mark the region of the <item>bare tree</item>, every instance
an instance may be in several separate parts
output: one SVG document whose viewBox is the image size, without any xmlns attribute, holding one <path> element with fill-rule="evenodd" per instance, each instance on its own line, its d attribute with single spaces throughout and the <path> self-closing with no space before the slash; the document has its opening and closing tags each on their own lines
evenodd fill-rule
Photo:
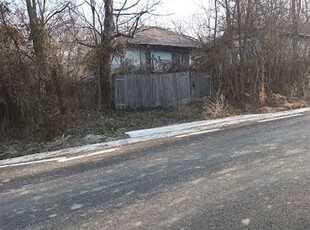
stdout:
<svg viewBox="0 0 310 230">
<path fill-rule="evenodd" d="M 138 28 L 143 16 L 152 14 L 155 11 L 156 7 L 160 2 L 160 0 L 147 1 L 145 4 L 141 0 L 131 1 L 125 0 L 120 4 L 116 4 L 111 0 L 106 0 L 101 2 L 93 0 L 86 0 L 84 4 L 88 5 L 91 11 L 91 19 L 88 19 L 87 15 L 75 10 L 75 14 L 76 12 L 84 22 L 84 27 L 88 28 L 93 38 L 91 43 L 84 41 L 80 41 L 78 43 L 91 47 L 96 55 L 97 63 L 96 74 L 97 72 L 98 100 L 98 110 L 102 110 L 103 103 L 107 105 L 111 108 L 113 106 L 112 78 L 111 73 L 111 61 L 116 45 L 116 39 L 120 37 L 133 37 Z"/>
<path fill-rule="evenodd" d="M 265 103 L 273 92 L 279 92 L 285 94 L 289 94 L 295 88 L 302 89 L 302 85 L 305 77 L 309 74 L 309 49 L 310 41 L 308 38 L 309 30 L 307 10 L 308 0 L 285 0 L 269 1 L 237 0 L 233 1 L 227 0 L 213 0 L 213 17 L 214 22 L 217 26 L 214 28 L 223 28 L 222 38 L 218 39 L 214 35 L 213 40 L 214 46 L 208 46 L 206 50 L 203 67 L 209 66 L 213 73 L 216 91 L 221 91 L 229 97 L 238 101 L 257 101 L 261 103 Z M 220 30 L 214 30 L 213 34 L 221 34 Z M 216 15 L 214 11 L 215 6 L 219 7 Z M 300 95 L 303 90 L 297 90 Z"/>
</svg>

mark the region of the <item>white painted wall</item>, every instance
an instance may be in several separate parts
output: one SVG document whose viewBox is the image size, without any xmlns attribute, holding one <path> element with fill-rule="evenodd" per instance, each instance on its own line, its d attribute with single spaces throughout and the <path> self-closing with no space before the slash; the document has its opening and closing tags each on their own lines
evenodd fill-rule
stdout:
<svg viewBox="0 0 310 230">
<path fill-rule="evenodd" d="M 115 54 L 112 60 L 112 69 L 115 70 L 122 67 L 122 65 L 126 63 L 128 65 L 133 66 L 138 69 L 145 66 L 147 62 L 146 52 L 145 49 L 137 47 L 138 48 L 126 48 L 123 55 Z M 164 71 L 169 68 L 172 64 L 172 52 L 163 50 L 162 51 L 154 50 L 150 52 L 152 65 L 153 66 L 155 71 Z"/>
</svg>

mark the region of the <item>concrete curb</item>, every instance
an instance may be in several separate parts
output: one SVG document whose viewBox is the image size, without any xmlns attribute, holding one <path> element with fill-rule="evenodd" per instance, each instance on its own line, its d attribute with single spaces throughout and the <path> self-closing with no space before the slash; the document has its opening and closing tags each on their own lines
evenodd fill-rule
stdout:
<svg viewBox="0 0 310 230">
<path fill-rule="evenodd" d="M 163 127 L 148 129 L 133 131 L 125 133 L 127 137 L 134 138 L 140 137 L 155 136 L 165 133 L 166 134 L 170 133 L 173 134 L 178 134 L 195 131 L 195 130 L 200 131 L 198 130 L 212 129 L 242 123 L 244 122 L 255 121 L 266 119 L 291 115 L 305 112 L 310 111 L 310 107 L 306 108 L 274 113 L 256 114 L 241 115 L 211 120 L 201 121 L 186 123 L 174 125 Z"/>
<path fill-rule="evenodd" d="M 128 138 L 114 141 L 82 146 L 75 147 L 49 152 L 45 152 L 3 160 L 0 161 L 0 166 L 9 165 L 51 158 L 69 155 L 73 155 L 83 154 L 86 152 L 92 152 L 124 145 L 140 142 L 175 136 L 177 135 L 190 133 L 193 132 L 198 132 L 204 130 L 218 129 L 219 128 L 238 124 L 246 122 L 253 122 L 261 120 L 279 117 L 292 115 L 302 113 L 310 111 L 310 107 L 298 109 L 281 112 L 274 113 L 260 114 L 255 114 L 241 115 L 211 120 L 186 123 L 156 128 L 133 131 L 125 133 Z"/>
</svg>

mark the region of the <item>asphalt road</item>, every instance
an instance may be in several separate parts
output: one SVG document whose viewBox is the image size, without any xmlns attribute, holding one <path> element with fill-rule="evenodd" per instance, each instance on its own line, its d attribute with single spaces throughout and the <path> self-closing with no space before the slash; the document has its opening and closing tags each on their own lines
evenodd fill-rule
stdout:
<svg viewBox="0 0 310 230">
<path fill-rule="evenodd" d="M 105 153 L 86 157 L 70 158 L 64 161 L 43 162 L 38 164 L 25 165 L 0 169 L 0 229 L 173 229 L 310 229 L 310 114 L 262 123 L 254 123 L 198 135 L 166 139 L 123 146 Z"/>
</svg>

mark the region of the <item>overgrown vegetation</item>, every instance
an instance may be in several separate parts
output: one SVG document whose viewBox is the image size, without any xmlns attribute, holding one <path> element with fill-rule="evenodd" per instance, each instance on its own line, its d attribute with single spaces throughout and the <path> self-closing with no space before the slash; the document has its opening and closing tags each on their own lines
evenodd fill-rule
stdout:
<svg viewBox="0 0 310 230">
<path fill-rule="evenodd" d="M 225 117 L 231 114 L 231 110 L 227 101 L 223 95 L 216 94 L 215 96 L 210 98 L 211 99 L 204 100 L 204 108 L 205 118 L 210 118 L 208 117 L 214 118 L 218 118 Z"/>
<path fill-rule="evenodd" d="M 143 5 L 137 0 L 135 4 L 126 1 L 114 4 L 112 0 L 100 2 L 84 0 L 81 5 L 76 5 L 71 1 L 58 1 L 50 2 L 43 0 L 34 1 L 28 0 L 17 2 L 8 0 L 0 3 L 0 118 L 2 135 L 6 134 L 11 128 L 19 128 L 20 137 L 31 136 L 47 139 L 63 134 L 68 129 L 68 125 L 73 114 L 81 110 L 94 111 L 103 111 L 111 108 L 113 102 L 112 93 L 111 69 L 110 60 L 115 48 L 115 39 L 122 36 L 129 37 L 133 35 L 138 26 L 142 16 L 152 12 L 159 1 L 149 1 Z M 91 14 L 84 13 L 84 9 L 89 9 Z"/>
<path fill-rule="evenodd" d="M 197 68 L 204 70 L 211 70 L 212 74 L 215 91 L 219 92 L 232 101 L 242 103 L 250 101 L 256 103 L 264 104 L 268 103 L 273 93 L 279 93 L 288 96 L 296 96 L 303 97 L 307 93 L 305 89 L 309 87 L 308 82 L 310 59 L 309 14 L 308 10 L 309 2 L 298 0 L 257 1 L 249 0 L 237 0 L 233 2 L 226 0 L 213 0 L 214 6 L 210 8 L 206 16 L 213 17 L 214 25 L 205 25 L 209 30 L 209 38 Z"/>
<path fill-rule="evenodd" d="M 130 5 L 125 1 L 116 4 L 111 1 L 84 0 L 82 5 L 75 5 L 73 1 L 56 1 L 49 3 L 44 0 L 31 1 L 24 0 L 22 4 L 15 1 L 7 0 L 0 3 L 0 122 L 1 153 L 6 152 L 11 142 L 30 143 L 41 143 L 29 151 L 18 147 L 18 152 L 30 153 L 87 143 L 84 137 L 93 134 L 100 141 L 121 137 L 123 131 L 202 119 L 215 118 L 250 112 L 268 112 L 305 106 L 310 96 L 310 58 L 309 1 L 299 0 L 254 1 L 250 0 L 212 0 L 213 4 L 204 17 L 207 23 L 200 25 L 198 33 L 204 48 L 195 59 L 195 65 L 190 67 L 195 70 L 212 72 L 214 96 L 202 103 L 182 105 L 169 109 L 130 111 L 112 111 L 113 105 L 110 57 L 117 49 L 116 39 L 120 37 L 132 37 L 143 17 L 154 10 L 160 1 L 137 2 Z M 52 140 L 54 144 L 56 139 L 56 144 L 46 147 L 43 141 Z M 88 14 L 82 13 L 85 8 L 89 10 Z M 182 70 L 181 66 L 170 71 Z M 4 154 L 6 158 L 12 155 Z"/>
</svg>

